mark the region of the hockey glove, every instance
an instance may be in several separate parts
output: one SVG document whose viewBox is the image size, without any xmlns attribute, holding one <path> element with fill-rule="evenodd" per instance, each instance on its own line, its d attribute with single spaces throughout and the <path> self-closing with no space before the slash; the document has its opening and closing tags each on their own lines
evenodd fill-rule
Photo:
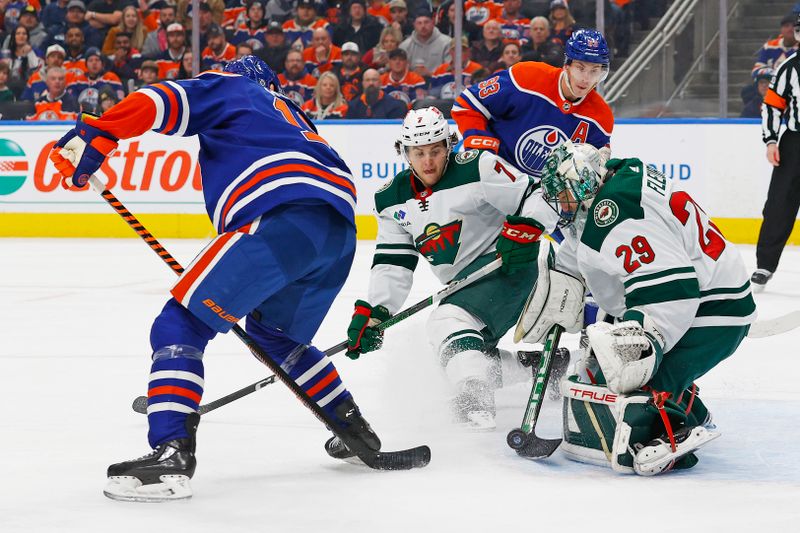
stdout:
<svg viewBox="0 0 800 533">
<path fill-rule="evenodd" d="M 384 306 L 377 306 L 373 307 L 365 301 L 357 300 L 355 304 L 355 310 L 348 329 L 348 349 L 345 356 L 355 360 L 362 354 L 380 349 L 383 343 L 383 332 L 374 327 L 391 317 L 388 311 Z"/>
<path fill-rule="evenodd" d="M 56 143 L 49 157 L 54 163 L 62 178 L 62 185 L 65 189 L 73 186 L 82 187 L 87 183 L 91 175 L 97 171 L 105 160 L 118 147 L 118 139 L 110 134 L 83 121 L 80 115 L 75 127 L 71 130 Z"/>
<path fill-rule="evenodd" d="M 498 256 L 502 258 L 501 271 L 507 274 L 511 274 L 531 263 L 536 262 L 539 250 L 538 241 L 544 230 L 543 226 L 532 218 L 508 215 L 499 236 L 496 248 Z"/>
</svg>

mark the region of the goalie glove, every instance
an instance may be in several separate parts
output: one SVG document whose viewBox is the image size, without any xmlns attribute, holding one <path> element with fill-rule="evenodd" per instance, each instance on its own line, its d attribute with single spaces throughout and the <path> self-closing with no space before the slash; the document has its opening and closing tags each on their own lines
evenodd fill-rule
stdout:
<svg viewBox="0 0 800 533">
<path fill-rule="evenodd" d="M 372 307 L 369 303 L 358 299 L 355 303 L 355 309 L 347 332 L 348 338 L 348 347 L 346 356 L 354 360 L 359 358 L 361 354 L 380 349 L 383 343 L 383 332 L 375 327 L 390 317 L 388 310 L 382 305 Z"/>
<path fill-rule="evenodd" d="M 533 262 L 537 259 L 539 249 L 538 242 L 544 230 L 543 226 L 532 218 L 509 215 L 503 225 L 496 247 L 497 255 L 502 258 L 501 271 L 506 274 L 511 274 Z"/>
<path fill-rule="evenodd" d="M 75 127 L 60 139 L 55 145 L 49 156 L 54 163 L 62 178 L 62 185 L 65 189 L 73 186 L 82 187 L 87 183 L 91 175 L 97 171 L 108 156 L 115 151 L 118 145 L 118 139 L 112 135 L 96 127 L 90 125 L 83 120 L 85 115 L 81 115 L 78 119 Z"/>
<path fill-rule="evenodd" d="M 649 318 L 644 316 L 645 326 L 635 320 L 629 320 L 613 324 L 602 322 L 596 323 L 587 327 L 589 342 L 605 378 L 608 388 L 615 393 L 628 393 L 641 388 L 650 381 L 658 366 L 663 355 L 663 348 L 659 341 L 664 338 Z"/>
</svg>

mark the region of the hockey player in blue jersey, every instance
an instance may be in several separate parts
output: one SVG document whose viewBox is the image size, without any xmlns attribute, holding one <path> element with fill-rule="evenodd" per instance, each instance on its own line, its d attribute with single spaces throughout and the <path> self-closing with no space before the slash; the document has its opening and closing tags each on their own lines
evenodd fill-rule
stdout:
<svg viewBox="0 0 800 533">
<path fill-rule="evenodd" d="M 334 366 L 322 352 L 309 344 L 348 275 L 355 250 L 354 208 L 357 196 L 349 169 L 295 104 L 282 94 L 276 76 L 262 60 L 249 56 L 226 65 L 224 72 L 205 72 L 192 79 L 157 83 L 132 94 L 100 118 L 83 116 L 74 128 L 57 143 L 51 155 L 67 186 L 83 184 L 116 148 L 119 139 L 135 138 L 149 130 L 166 135 L 199 136 L 204 201 L 218 234 L 189 265 L 171 290 L 172 295 L 151 328 L 152 361 L 148 397 L 149 444 L 155 451 L 139 459 L 110 465 L 105 494 L 114 500 L 153 501 L 191 497 L 188 480 L 194 474 L 196 435 L 204 378 L 203 355 L 207 344 L 216 334 L 229 331 L 240 318 L 246 317 L 246 330 L 284 370 L 338 425 L 335 432 L 351 436 L 370 450 L 378 450 L 381 442 L 363 418 Z M 353 455 L 337 436 L 325 443 L 329 455 L 340 458 Z"/>
<path fill-rule="evenodd" d="M 608 73 L 610 59 L 607 45 L 601 33 L 596 30 L 584 29 L 573 33 L 565 46 L 565 65 L 560 68 L 537 62 L 522 62 L 464 90 L 454 103 L 452 114 L 464 138 L 464 149 L 489 149 L 531 176 L 539 177 L 550 151 L 567 140 L 577 143 L 588 143 L 599 149 L 606 160 L 610 155 L 610 139 L 613 127 L 613 115 L 608 105 L 595 89 Z"/>
</svg>

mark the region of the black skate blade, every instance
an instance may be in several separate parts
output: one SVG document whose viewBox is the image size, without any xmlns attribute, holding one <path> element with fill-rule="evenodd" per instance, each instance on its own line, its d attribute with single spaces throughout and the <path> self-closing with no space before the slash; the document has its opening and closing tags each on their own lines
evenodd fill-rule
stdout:
<svg viewBox="0 0 800 533">
<path fill-rule="evenodd" d="M 359 453 L 358 456 L 365 465 L 373 469 L 380 470 L 407 470 L 415 468 L 421 468 L 427 466 L 431 459 L 431 452 L 428 446 L 424 445 L 410 449 L 390 452 L 385 452 Z"/>
<path fill-rule="evenodd" d="M 562 442 L 562 439 L 542 439 L 531 433 L 528 437 L 527 441 L 524 446 L 516 450 L 519 456 L 531 459 L 543 459 L 551 456 Z"/>
</svg>

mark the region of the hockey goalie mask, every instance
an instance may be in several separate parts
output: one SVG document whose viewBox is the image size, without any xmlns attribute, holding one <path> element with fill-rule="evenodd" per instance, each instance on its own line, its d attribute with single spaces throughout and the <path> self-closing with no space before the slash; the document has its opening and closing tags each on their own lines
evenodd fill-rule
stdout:
<svg viewBox="0 0 800 533">
<path fill-rule="evenodd" d="M 545 163 L 542 181 L 543 197 L 548 203 L 559 215 L 561 220 L 560 227 L 568 226 L 588 210 L 601 185 L 601 178 L 605 171 L 600 153 L 595 147 L 585 144 L 577 144 L 567 141 L 551 152 Z"/>
</svg>

